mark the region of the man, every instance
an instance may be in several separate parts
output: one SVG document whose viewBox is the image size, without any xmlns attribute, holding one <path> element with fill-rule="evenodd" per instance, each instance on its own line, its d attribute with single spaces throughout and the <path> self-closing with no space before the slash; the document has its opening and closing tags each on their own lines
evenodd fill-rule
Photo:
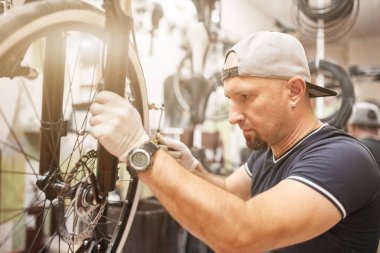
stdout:
<svg viewBox="0 0 380 253">
<path fill-rule="evenodd" d="M 166 152 L 148 141 L 149 137 L 144 131 L 137 111 L 124 99 L 112 93 L 100 92 L 91 108 L 91 132 L 108 150 L 122 161 L 128 161 L 130 173 L 135 173 L 153 192 L 170 214 L 186 229 L 218 252 L 302 252 L 307 253 L 376 252 L 379 238 L 380 194 L 380 174 L 371 155 L 361 143 L 343 132 L 322 123 L 315 117 L 309 97 L 334 95 L 334 92 L 310 83 L 310 74 L 304 50 L 300 42 L 290 35 L 274 32 L 259 32 L 251 35 L 239 42 L 227 53 L 222 76 L 225 94 L 230 100 L 229 122 L 239 125 L 249 147 L 256 150 L 244 165 L 226 179 L 207 173 L 184 146 L 173 140 L 163 140 L 171 149 L 182 154 L 177 161 Z"/>
<path fill-rule="evenodd" d="M 359 102 L 354 105 L 353 110 L 347 124 L 347 132 L 364 143 L 364 144 L 371 152 L 377 162 L 378 166 L 380 165 L 380 112 L 379 108 L 375 104 L 367 102 Z"/>
</svg>

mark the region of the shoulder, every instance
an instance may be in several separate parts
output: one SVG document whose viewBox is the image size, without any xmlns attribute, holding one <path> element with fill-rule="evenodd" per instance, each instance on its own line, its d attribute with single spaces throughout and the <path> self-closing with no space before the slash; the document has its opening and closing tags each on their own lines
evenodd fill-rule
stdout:
<svg viewBox="0 0 380 253">
<path fill-rule="evenodd" d="M 329 164 L 329 167 L 333 167 L 342 168 L 342 164 L 349 167 L 366 166 L 372 167 L 375 163 L 375 162 L 368 149 L 363 143 L 342 131 L 331 127 L 329 127 L 321 133 L 321 138 L 304 149 L 302 159 L 318 160 L 318 164 L 325 165 Z"/>
<path fill-rule="evenodd" d="M 342 213 L 343 217 L 348 213 L 364 206 L 379 193 L 380 173 L 372 156 L 366 147 L 361 143 L 348 135 L 336 132 L 327 138 L 323 138 L 316 142 L 306 147 L 300 158 L 293 164 L 289 177 L 307 184 L 323 194 L 331 200 L 338 206 Z"/>
<path fill-rule="evenodd" d="M 356 161 L 367 162 L 372 163 L 372 161 L 370 153 L 364 144 L 358 140 L 343 131 L 327 125 L 321 129 L 322 130 L 310 137 L 309 143 L 302 149 L 303 158 L 318 158 L 319 161 L 323 163 L 324 158 L 328 159 L 332 159 L 337 162 L 338 161 L 346 162 L 355 159 Z M 319 157 L 316 155 L 320 155 Z"/>
<path fill-rule="evenodd" d="M 379 175 L 374 158 L 364 144 L 351 136 L 339 130 L 332 129 L 333 133 L 324 134 L 328 138 L 322 138 L 317 141 L 306 146 L 297 160 L 294 166 L 298 168 L 303 168 L 310 172 L 314 171 L 326 174 L 335 175 L 342 177 L 346 175 L 365 177 L 366 176 L 374 176 L 376 179 Z"/>
</svg>

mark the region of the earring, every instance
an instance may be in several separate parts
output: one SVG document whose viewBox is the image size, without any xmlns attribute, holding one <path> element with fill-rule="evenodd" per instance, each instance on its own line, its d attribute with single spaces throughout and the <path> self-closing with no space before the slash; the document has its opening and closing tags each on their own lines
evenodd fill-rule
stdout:
<svg viewBox="0 0 380 253">
<path fill-rule="evenodd" d="M 295 108 L 296 106 L 296 102 L 292 101 L 290 104 L 292 108 Z"/>
</svg>

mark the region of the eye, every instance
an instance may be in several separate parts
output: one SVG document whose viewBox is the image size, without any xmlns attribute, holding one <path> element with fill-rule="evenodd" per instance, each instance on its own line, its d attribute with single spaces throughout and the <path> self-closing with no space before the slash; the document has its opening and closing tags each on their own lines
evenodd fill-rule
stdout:
<svg viewBox="0 0 380 253">
<path fill-rule="evenodd" d="M 241 99 L 246 100 L 250 98 L 250 95 L 244 94 L 242 94 L 240 95 Z"/>
</svg>

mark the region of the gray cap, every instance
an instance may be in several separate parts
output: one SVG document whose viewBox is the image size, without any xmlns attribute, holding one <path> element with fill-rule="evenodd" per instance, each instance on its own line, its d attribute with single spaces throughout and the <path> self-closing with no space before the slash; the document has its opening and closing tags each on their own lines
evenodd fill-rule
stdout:
<svg viewBox="0 0 380 253">
<path fill-rule="evenodd" d="M 351 115 L 347 123 L 367 126 L 380 127 L 380 111 L 377 105 L 371 103 L 365 102 L 357 102 L 353 107 Z"/>
<path fill-rule="evenodd" d="M 226 60 L 229 53 L 234 52 L 238 60 L 238 66 L 222 70 L 222 80 L 234 76 L 252 76 L 282 79 L 288 80 L 297 75 L 303 78 L 309 87 L 309 93 L 310 97 L 315 97 L 334 96 L 337 94 L 335 91 L 310 83 L 311 78 L 305 51 L 299 40 L 292 36 L 284 33 L 274 32 L 256 32 L 245 38 L 233 46 L 226 54 Z"/>
</svg>

